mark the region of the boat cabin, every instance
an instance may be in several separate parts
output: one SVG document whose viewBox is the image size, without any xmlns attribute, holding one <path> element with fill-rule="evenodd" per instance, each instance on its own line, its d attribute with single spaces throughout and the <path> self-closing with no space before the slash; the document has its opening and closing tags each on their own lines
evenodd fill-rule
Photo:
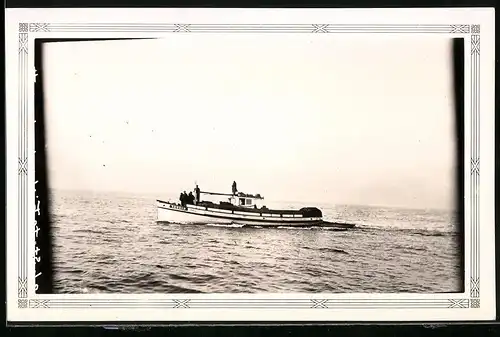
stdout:
<svg viewBox="0 0 500 337">
<path fill-rule="evenodd" d="M 249 194 L 241 192 L 234 194 L 223 193 L 215 192 L 201 191 L 200 193 L 204 195 L 203 200 L 200 202 L 218 203 L 222 206 L 241 207 L 250 209 L 261 208 L 262 206 L 262 201 L 264 198 L 259 194 Z M 227 197 L 226 201 L 220 201 L 220 197 Z"/>
<path fill-rule="evenodd" d="M 254 195 L 241 193 L 237 193 L 239 194 L 234 195 L 229 198 L 229 201 L 232 205 L 240 207 L 251 208 L 260 208 L 261 206 L 261 200 L 265 199 L 259 195 L 260 194 Z"/>
</svg>

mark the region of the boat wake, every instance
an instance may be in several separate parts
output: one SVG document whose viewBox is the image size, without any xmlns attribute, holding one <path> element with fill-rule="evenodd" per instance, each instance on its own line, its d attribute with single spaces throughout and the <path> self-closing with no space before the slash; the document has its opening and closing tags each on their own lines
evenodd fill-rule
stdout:
<svg viewBox="0 0 500 337">
<path fill-rule="evenodd" d="M 250 225 L 231 223 L 232 224 L 210 223 L 203 223 L 181 222 L 171 222 L 163 221 L 160 223 L 175 225 L 185 225 L 202 226 L 222 228 L 241 228 L 264 229 L 269 229 L 292 230 L 313 230 L 336 231 L 347 231 L 347 228 L 342 228 L 327 226 L 328 227 L 320 226 L 268 226 Z"/>
<path fill-rule="evenodd" d="M 460 235 L 460 232 L 455 230 L 438 229 L 420 228 L 405 228 L 393 226 L 376 225 L 366 224 L 360 224 L 355 228 L 359 231 L 375 231 L 394 232 L 407 234 L 412 235 L 427 236 L 434 237 L 449 236 L 453 236 Z"/>
<path fill-rule="evenodd" d="M 310 230 L 314 228 L 312 227 L 299 227 L 283 226 L 279 226 L 275 228 L 279 229 L 294 230 Z"/>
<path fill-rule="evenodd" d="M 317 227 L 318 229 L 332 231 L 345 231 L 349 230 L 347 228 L 343 228 L 329 227 Z"/>
</svg>

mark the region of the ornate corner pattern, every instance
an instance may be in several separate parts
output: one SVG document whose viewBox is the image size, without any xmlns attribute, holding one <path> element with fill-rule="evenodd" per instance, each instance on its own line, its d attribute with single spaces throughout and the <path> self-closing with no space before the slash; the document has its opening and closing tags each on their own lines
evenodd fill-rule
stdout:
<svg viewBox="0 0 500 337">
<path fill-rule="evenodd" d="M 49 308 L 49 300 L 42 300 L 34 299 L 30 299 L 29 302 L 29 308 Z"/>
<path fill-rule="evenodd" d="M 470 292 L 470 296 L 473 298 L 479 298 L 479 278 L 471 278 L 471 283 L 470 288 L 471 286 Z"/>
<path fill-rule="evenodd" d="M 451 33 L 466 34 L 468 34 L 470 31 L 470 25 L 451 25 Z"/>
<path fill-rule="evenodd" d="M 48 32 L 50 31 L 48 23 L 30 23 L 29 26 L 29 32 Z"/>
<path fill-rule="evenodd" d="M 480 36 L 478 35 L 472 35 L 471 42 L 471 54 L 479 56 L 480 52 Z"/>
<path fill-rule="evenodd" d="M 28 287 L 27 282 L 27 278 L 20 278 L 19 276 L 18 281 L 18 297 L 22 298 L 26 298 L 27 296 Z"/>
<path fill-rule="evenodd" d="M 19 33 L 19 53 L 22 54 L 27 54 L 28 52 L 28 33 Z"/>
<path fill-rule="evenodd" d="M 27 23 L 19 23 L 19 32 L 28 32 L 29 30 L 29 24 Z"/>
<path fill-rule="evenodd" d="M 18 299 L 18 308 L 23 309 L 28 308 L 28 300 L 26 299 Z"/>
<path fill-rule="evenodd" d="M 450 299 L 448 308 L 469 308 L 469 300 L 467 299 Z"/>
<path fill-rule="evenodd" d="M 475 309 L 480 308 L 480 299 L 471 299 L 470 302 L 470 307 Z"/>
</svg>

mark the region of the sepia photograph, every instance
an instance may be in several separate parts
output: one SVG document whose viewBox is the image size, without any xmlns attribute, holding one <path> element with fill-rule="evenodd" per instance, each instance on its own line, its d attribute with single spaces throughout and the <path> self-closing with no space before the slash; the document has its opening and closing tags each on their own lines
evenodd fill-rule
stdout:
<svg viewBox="0 0 500 337">
<path fill-rule="evenodd" d="M 488 320 L 495 317 L 494 127 L 494 9 L 134 9 L 77 9 L 8 10 L 6 16 L 6 180 L 7 184 L 6 251 L 7 320 L 11 324 L 101 323 L 112 326 L 132 322 L 136 324 L 298 324 L 348 322 L 431 322 Z"/>
<path fill-rule="evenodd" d="M 447 293 L 464 291 L 463 238 L 463 186 L 463 168 L 459 169 L 459 159 L 463 154 L 463 128 L 456 95 L 456 45 L 463 55 L 463 39 L 415 37 L 390 37 L 258 36 L 250 35 L 177 36 L 168 38 L 83 41 L 43 41 L 40 46 L 41 68 L 37 70 L 43 87 L 46 163 L 52 233 L 54 293 L 71 294 L 102 293 Z"/>
</svg>

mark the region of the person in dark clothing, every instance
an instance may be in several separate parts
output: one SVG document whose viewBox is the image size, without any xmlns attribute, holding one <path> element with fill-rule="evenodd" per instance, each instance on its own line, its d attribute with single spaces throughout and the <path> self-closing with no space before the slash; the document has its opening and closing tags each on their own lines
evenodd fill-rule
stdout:
<svg viewBox="0 0 500 337">
<path fill-rule="evenodd" d="M 183 207 L 184 205 L 184 195 L 182 192 L 179 197 L 180 202 Z"/>
<path fill-rule="evenodd" d="M 187 202 L 190 204 L 194 204 L 195 198 L 192 192 L 190 191 L 187 199 L 189 200 Z"/>
<path fill-rule="evenodd" d="M 181 195 L 181 205 L 185 207 L 188 201 L 188 196 L 185 190 Z"/>
<path fill-rule="evenodd" d="M 237 191 L 237 185 L 235 181 L 233 181 L 232 187 L 232 191 L 233 195 L 236 195 Z"/>
<path fill-rule="evenodd" d="M 194 190 L 195 192 L 195 199 L 197 205 L 200 201 L 200 194 L 201 192 L 199 187 L 198 186 L 197 184 Z"/>
</svg>

